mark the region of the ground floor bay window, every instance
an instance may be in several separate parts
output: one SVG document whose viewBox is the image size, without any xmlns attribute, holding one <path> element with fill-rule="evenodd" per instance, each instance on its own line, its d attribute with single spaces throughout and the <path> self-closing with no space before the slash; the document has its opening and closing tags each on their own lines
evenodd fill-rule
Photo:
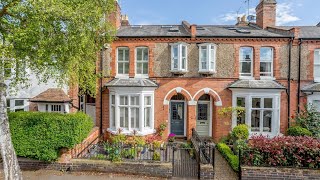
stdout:
<svg viewBox="0 0 320 180">
<path fill-rule="evenodd" d="M 267 135 L 271 137 L 280 134 L 280 92 L 275 90 L 266 91 L 256 90 L 233 90 L 233 107 L 242 107 L 246 110 L 238 116 L 234 113 L 232 125 L 234 127 L 239 124 L 248 124 L 250 132 L 251 135 L 258 134 Z"/>
<path fill-rule="evenodd" d="M 139 135 L 146 135 L 154 133 L 154 89 L 138 88 L 127 88 L 119 87 L 117 88 L 113 87 L 109 88 L 110 92 L 109 97 L 109 110 L 110 114 L 109 119 L 110 120 L 109 125 L 108 131 L 114 134 L 119 132 L 130 135 L 134 134 Z"/>
</svg>

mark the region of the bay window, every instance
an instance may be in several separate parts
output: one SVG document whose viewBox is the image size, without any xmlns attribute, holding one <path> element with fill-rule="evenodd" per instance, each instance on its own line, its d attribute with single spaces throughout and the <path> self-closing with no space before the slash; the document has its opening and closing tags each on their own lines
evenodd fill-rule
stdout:
<svg viewBox="0 0 320 180">
<path fill-rule="evenodd" d="M 117 50 L 117 71 L 118 75 L 128 75 L 129 73 L 129 48 L 125 47 L 119 47 Z"/>
<path fill-rule="evenodd" d="M 266 77 L 273 77 L 273 48 L 269 47 L 261 47 L 260 50 L 260 74 L 261 78 Z"/>
<path fill-rule="evenodd" d="M 199 72 L 206 72 L 204 73 L 212 72 L 212 74 L 215 70 L 216 52 L 216 46 L 213 44 L 202 44 L 200 45 L 199 46 Z"/>
<path fill-rule="evenodd" d="M 314 81 L 316 82 L 320 82 L 320 49 L 316 49 L 314 52 Z"/>
<path fill-rule="evenodd" d="M 240 66 L 240 77 L 244 78 L 247 77 L 251 77 L 253 76 L 252 71 L 253 73 L 253 48 L 249 47 L 241 47 L 240 50 L 240 60 L 239 58 Z"/>
<path fill-rule="evenodd" d="M 136 75 L 139 76 L 148 76 L 148 69 L 149 53 L 149 49 L 146 47 L 139 47 L 137 48 L 136 49 Z"/>
<path fill-rule="evenodd" d="M 264 93 L 260 92 L 254 93 L 250 93 L 243 91 L 239 92 L 233 93 L 233 106 L 241 107 L 245 107 L 245 112 L 240 114 L 234 112 L 233 121 L 233 127 L 239 124 L 245 124 L 249 126 L 249 130 L 251 135 L 256 134 L 261 134 L 271 136 L 277 136 L 280 132 L 280 93 Z"/>
<path fill-rule="evenodd" d="M 171 71 L 176 72 L 186 72 L 187 70 L 187 44 L 183 43 L 174 43 L 176 44 L 171 44 Z"/>
<path fill-rule="evenodd" d="M 125 134 L 133 134 L 133 131 L 136 131 L 137 135 L 145 135 L 154 133 L 154 125 L 153 114 L 154 108 L 153 91 L 139 91 L 124 89 L 116 91 L 111 87 L 110 96 L 110 104 L 109 108 L 110 116 L 110 125 L 108 131 L 115 134 L 121 129 L 121 132 Z"/>
</svg>

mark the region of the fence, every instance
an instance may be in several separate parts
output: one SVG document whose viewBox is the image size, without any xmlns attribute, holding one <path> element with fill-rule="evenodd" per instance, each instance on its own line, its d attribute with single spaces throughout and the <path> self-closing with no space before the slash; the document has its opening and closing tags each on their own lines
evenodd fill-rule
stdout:
<svg viewBox="0 0 320 180">
<path fill-rule="evenodd" d="M 215 144 L 211 142 L 207 142 L 205 141 L 200 137 L 195 129 L 192 129 L 192 136 L 191 140 L 193 145 L 198 153 L 200 158 L 200 163 L 205 164 L 212 164 L 212 166 L 214 166 L 215 152 L 214 154 L 215 148 Z"/>
</svg>

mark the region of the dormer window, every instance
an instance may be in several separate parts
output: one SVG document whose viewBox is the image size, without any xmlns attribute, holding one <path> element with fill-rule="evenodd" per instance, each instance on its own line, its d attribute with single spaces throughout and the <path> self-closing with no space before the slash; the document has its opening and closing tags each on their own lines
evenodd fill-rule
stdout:
<svg viewBox="0 0 320 180">
<path fill-rule="evenodd" d="M 175 73 L 184 72 L 188 71 L 187 70 L 187 44 L 185 43 L 174 43 L 176 44 L 171 44 L 171 71 Z"/>
<path fill-rule="evenodd" d="M 206 44 L 208 43 L 199 45 L 199 72 L 202 73 L 214 73 L 215 71 L 216 53 L 216 45 L 212 44 Z"/>
<path fill-rule="evenodd" d="M 250 78 L 254 75 L 252 73 L 253 65 L 252 60 L 253 62 L 253 48 L 249 47 L 241 47 L 240 50 L 240 60 L 239 58 L 240 64 L 240 78 Z"/>
<path fill-rule="evenodd" d="M 316 49 L 318 50 L 315 50 L 314 55 L 314 81 L 316 82 L 320 82 L 320 49 Z"/>
</svg>

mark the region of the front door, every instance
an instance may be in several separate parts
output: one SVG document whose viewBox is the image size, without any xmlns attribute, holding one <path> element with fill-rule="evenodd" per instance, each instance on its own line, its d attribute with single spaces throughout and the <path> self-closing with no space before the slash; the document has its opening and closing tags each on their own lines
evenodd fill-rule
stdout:
<svg viewBox="0 0 320 180">
<path fill-rule="evenodd" d="M 174 133 L 176 135 L 184 135 L 184 113 L 185 109 L 184 104 L 186 103 L 182 102 L 171 102 L 171 116 L 170 120 L 171 124 L 171 133 Z"/>
<path fill-rule="evenodd" d="M 204 102 L 198 101 L 197 110 L 197 118 L 196 129 L 199 135 L 202 136 L 209 136 L 210 124 L 210 102 Z"/>
</svg>

